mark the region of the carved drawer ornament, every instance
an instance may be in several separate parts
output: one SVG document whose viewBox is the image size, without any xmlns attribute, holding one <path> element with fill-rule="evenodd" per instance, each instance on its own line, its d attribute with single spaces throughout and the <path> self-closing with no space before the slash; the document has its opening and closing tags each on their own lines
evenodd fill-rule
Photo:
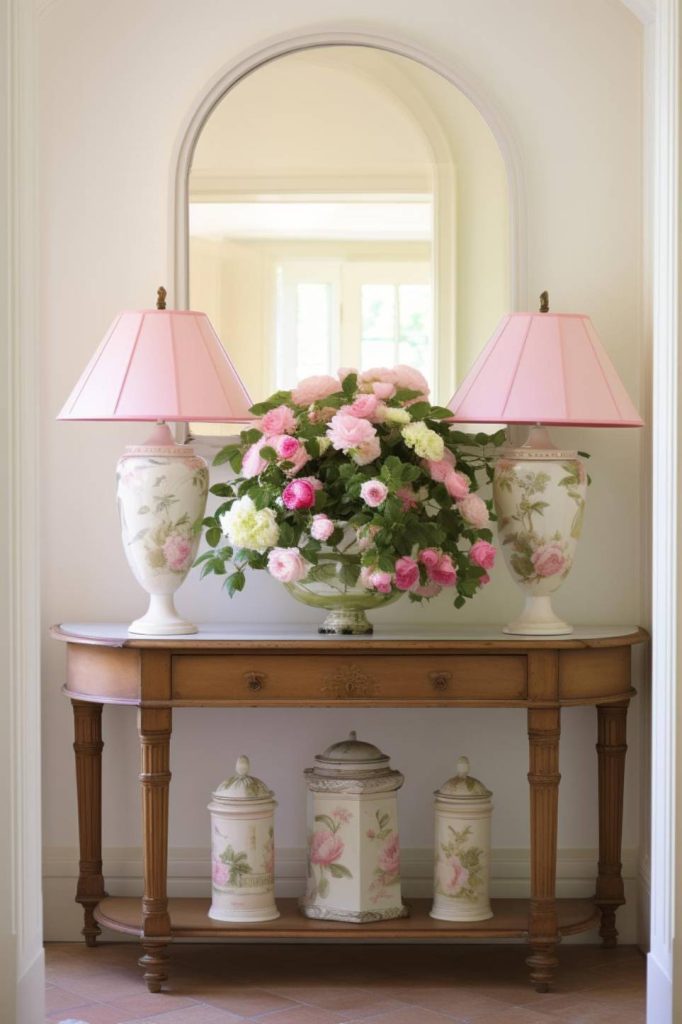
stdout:
<svg viewBox="0 0 682 1024">
<path fill-rule="evenodd" d="M 379 684 L 358 665 L 352 664 L 340 666 L 323 679 L 323 683 L 321 691 L 323 695 L 337 698 L 369 698 L 377 695 L 380 691 Z"/>
</svg>

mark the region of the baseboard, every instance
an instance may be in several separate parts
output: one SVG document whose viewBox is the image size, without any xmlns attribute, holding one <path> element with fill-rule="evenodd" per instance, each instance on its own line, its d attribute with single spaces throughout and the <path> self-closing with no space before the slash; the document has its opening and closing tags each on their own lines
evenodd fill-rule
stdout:
<svg viewBox="0 0 682 1024">
<path fill-rule="evenodd" d="M 78 860 L 77 850 L 69 848 L 46 848 L 43 861 L 45 941 L 76 941 L 81 938 L 82 912 L 74 902 Z M 210 894 L 210 859 L 208 850 L 201 848 L 177 848 L 169 850 L 168 891 L 171 896 L 206 896 Z M 493 852 L 491 863 L 491 892 L 494 897 L 526 897 L 529 893 L 530 868 L 529 851 L 525 849 L 498 849 Z M 597 850 L 566 850 L 559 851 L 557 866 L 557 892 L 560 897 L 580 897 L 593 895 L 597 866 Z M 104 871 L 108 891 L 121 896 L 142 895 L 142 857 L 140 848 L 111 848 L 104 851 Z M 402 868 L 403 890 L 406 897 L 428 897 L 432 890 L 433 855 L 430 848 L 402 850 Z M 624 851 L 623 866 L 627 903 L 618 913 L 618 926 L 622 943 L 635 944 L 638 939 L 638 887 L 636 851 Z M 277 854 L 276 891 L 278 896 L 298 896 L 303 890 L 306 866 L 304 849 L 279 849 Z M 595 941 L 596 933 L 586 933 L 567 941 Z"/>
</svg>

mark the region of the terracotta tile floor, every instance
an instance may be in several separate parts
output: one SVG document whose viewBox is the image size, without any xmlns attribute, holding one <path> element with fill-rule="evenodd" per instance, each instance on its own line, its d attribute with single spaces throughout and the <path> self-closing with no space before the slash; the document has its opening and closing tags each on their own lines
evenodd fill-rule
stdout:
<svg viewBox="0 0 682 1024">
<path fill-rule="evenodd" d="M 507 1024 L 645 1024 L 645 959 L 633 946 L 608 951 L 592 946 L 566 946 L 560 950 L 561 964 L 552 994 L 535 994 L 527 983 L 523 946 L 305 945 L 174 945 L 168 991 L 155 996 L 146 992 L 137 963 L 138 944 L 102 944 L 91 951 L 80 944 L 47 944 L 47 1021 L 67 1024 L 234 1024 L 245 1020 L 262 1024 Z"/>
</svg>

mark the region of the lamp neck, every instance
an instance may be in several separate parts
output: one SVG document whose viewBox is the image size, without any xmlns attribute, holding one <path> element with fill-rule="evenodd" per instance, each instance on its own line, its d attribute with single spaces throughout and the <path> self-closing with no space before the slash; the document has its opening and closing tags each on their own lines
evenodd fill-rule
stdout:
<svg viewBox="0 0 682 1024">
<path fill-rule="evenodd" d="M 144 446 L 158 447 L 175 446 L 176 442 L 168 425 L 164 420 L 158 420 L 154 428 L 151 433 L 144 442 Z"/>
<path fill-rule="evenodd" d="M 528 437 L 522 446 L 523 448 L 555 450 L 557 446 L 554 443 L 550 435 L 547 427 L 540 424 L 536 424 L 530 427 Z"/>
</svg>

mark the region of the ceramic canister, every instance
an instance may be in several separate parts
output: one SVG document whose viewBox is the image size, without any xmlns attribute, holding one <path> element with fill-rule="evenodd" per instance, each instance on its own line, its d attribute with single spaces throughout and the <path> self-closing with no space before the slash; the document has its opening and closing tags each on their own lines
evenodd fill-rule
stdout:
<svg viewBox="0 0 682 1024">
<path fill-rule="evenodd" d="M 493 917 L 489 897 L 491 802 L 492 793 L 479 780 L 469 776 L 469 759 L 461 756 L 457 762 L 457 774 L 444 783 L 435 794 L 435 845 L 434 896 L 431 917 L 448 921 L 477 921 Z"/>
<path fill-rule="evenodd" d="M 407 912 L 401 900 L 400 859 L 396 793 L 405 781 L 403 775 L 390 767 L 389 757 L 372 744 L 358 740 L 353 731 L 348 739 L 332 745 L 315 758 L 314 767 L 305 770 L 305 774 L 310 795 L 310 825 L 308 839 L 308 876 L 306 893 L 300 903 L 303 914 L 309 917 L 361 923 L 406 916 Z"/>
<path fill-rule="evenodd" d="M 279 916 L 274 897 L 274 812 L 276 805 L 273 792 L 259 779 L 251 775 L 249 759 L 242 755 L 237 760 L 236 773 L 215 790 L 208 808 L 211 813 L 212 853 L 212 901 L 209 917 L 223 921 L 269 921 Z"/>
</svg>

